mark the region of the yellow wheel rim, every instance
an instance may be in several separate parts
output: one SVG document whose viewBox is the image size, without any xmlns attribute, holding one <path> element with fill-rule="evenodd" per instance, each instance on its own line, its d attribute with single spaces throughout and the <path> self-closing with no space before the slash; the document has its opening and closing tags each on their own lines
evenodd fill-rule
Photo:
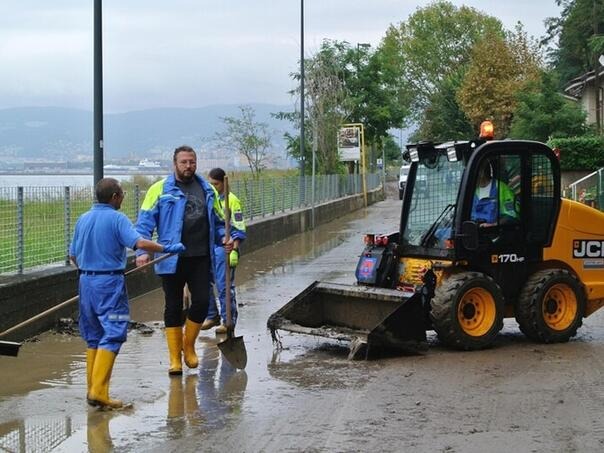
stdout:
<svg viewBox="0 0 604 453">
<path fill-rule="evenodd" d="M 468 335 L 476 337 L 486 334 L 492 327 L 496 318 L 496 306 L 494 298 L 490 292 L 482 288 L 477 287 L 469 290 L 464 294 L 459 303 L 457 312 L 459 324 L 464 332 Z"/>
<path fill-rule="evenodd" d="M 543 317 L 547 326 L 553 330 L 562 331 L 570 327 L 576 318 L 578 305 L 576 296 L 573 290 L 566 284 L 559 283 L 552 286 L 547 292 L 544 298 L 542 307 Z"/>
</svg>

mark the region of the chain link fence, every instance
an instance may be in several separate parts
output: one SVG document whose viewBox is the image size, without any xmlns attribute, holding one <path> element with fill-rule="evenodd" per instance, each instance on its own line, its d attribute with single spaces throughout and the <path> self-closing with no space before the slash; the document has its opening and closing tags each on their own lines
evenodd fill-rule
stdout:
<svg viewBox="0 0 604 453">
<path fill-rule="evenodd" d="M 89 210 L 94 198 L 93 186 L 77 186 L 63 187 L 51 186 L 47 187 L 16 187 L 0 188 L 0 273 L 19 273 L 42 266 L 69 264 L 68 250 L 75 223 L 80 215 Z M 363 188 L 361 175 L 319 175 L 314 180 L 314 201 L 312 177 L 291 176 L 278 178 L 232 180 L 230 189 L 241 201 L 245 220 L 251 220 L 302 208 L 362 192 Z M 134 223 L 145 193 L 136 186 L 127 190 L 121 209 Z M 381 182 L 379 174 L 369 174 L 366 179 L 367 191 L 378 188 Z"/>
</svg>

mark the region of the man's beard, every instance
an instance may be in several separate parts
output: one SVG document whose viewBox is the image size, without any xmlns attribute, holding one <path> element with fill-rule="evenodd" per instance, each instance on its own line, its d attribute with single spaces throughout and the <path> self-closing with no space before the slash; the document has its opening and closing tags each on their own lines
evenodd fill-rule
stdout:
<svg viewBox="0 0 604 453">
<path fill-rule="evenodd" d="M 193 178 L 195 172 L 191 170 L 187 170 L 185 175 L 185 172 L 181 172 L 177 170 L 175 170 L 176 175 L 177 179 L 183 182 L 190 182 Z"/>
</svg>

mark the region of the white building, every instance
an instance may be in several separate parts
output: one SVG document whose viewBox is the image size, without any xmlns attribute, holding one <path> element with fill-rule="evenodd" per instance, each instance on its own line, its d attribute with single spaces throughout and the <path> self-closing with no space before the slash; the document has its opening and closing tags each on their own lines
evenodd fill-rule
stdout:
<svg viewBox="0 0 604 453">
<path fill-rule="evenodd" d="M 580 103 L 587 114 L 587 124 L 596 124 L 596 108 L 599 103 L 600 110 L 600 130 L 604 130 L 604 67 L 601 66 L 598 70 L 598 87 L 595 86 L 596 80 L 595 71 L 590 71 L 570 81 L 564 89 L 567 98 Z"/>
</svg>

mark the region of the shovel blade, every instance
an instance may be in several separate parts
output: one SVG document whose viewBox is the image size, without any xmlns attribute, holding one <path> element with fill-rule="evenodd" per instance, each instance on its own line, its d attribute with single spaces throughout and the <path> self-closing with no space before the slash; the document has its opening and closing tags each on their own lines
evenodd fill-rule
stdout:
<svg viewBox="0 0 604 453">
<path fill-rule="evenodd" d="M 231 337 L 217 344 L 218 347 L 228 362 L 235 368 L 240 369 L 245 369 L 247 362 L 247 354 L 242 335 L 239 337 Z"/>
<path fill-rule="evenodd" d="M 6 341 L 0 341 L 0 355 L 5 356 L 11 356 L 15 357 L 18 356 L 18 352 L 21 345 L 21 343 Z"/>
</svg>

